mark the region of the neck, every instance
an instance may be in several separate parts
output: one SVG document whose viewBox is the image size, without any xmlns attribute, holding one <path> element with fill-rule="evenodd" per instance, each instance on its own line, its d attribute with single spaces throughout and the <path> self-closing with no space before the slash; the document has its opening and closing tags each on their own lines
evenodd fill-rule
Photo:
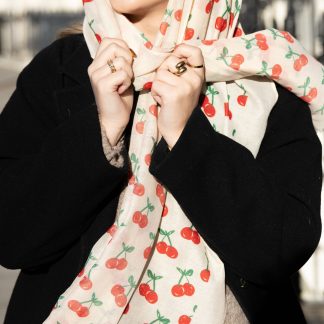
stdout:
<svg viewBox="0 0 324 324">
<path fill-rule="evenodd" d="M 165 12 L 166 6 L 167 1 L 160 3 L 153 7 L 149 8 L 146 12 L 144 11 L 138 14 L 125 14 L 128 20 L 132 22 L 138 29 L 142 31 L 149 40 L 154 44 L 155 37 L 159 29 L 161 21 Z"/>
</svg>

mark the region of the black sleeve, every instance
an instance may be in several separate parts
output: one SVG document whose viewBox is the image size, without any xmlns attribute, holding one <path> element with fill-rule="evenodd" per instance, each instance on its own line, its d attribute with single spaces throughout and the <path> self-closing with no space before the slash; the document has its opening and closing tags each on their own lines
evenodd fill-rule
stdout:
<svg viewBox="0 0 324 324">
<path fill-rule="evenodd" d="M 232 271 L 256 284 L 269 285 L 295 272 L 304 264 L 314 251 L 319 241 L 321 232 L 320 207 L 320 199 L 322 180 L 321 154 L 322 148 L 312 123 L 310 111 L 307 105 L 292 94 L 280 87 L 279 98 L 269 117 L 266 132 L 256 159 L 247 148 L 214 130 L 201 109 L 197 106 L 190 117 L 180 137 L 170 152 L 163 137 L 154 149 L 149 170 L 173 195 L 187 216 L 207 243 Z"/>
<path fill-rule="evenodd" d="M 56 43 L 38 54 L 28 66 L 20 73 L 15 90 L 0 116 L 0 263 L 7 268 L 32 268 L 51 262 L 62 255 L 71 244 L 78 239 L 99 212 L 110 200 L 114 191 L 127 177 L 127 162 L 122 169 L 108 163 L 103 151 L 99 119 L 96 107 L 92 104 L 87 104 L 69 118 L 59 123 L 53 122 L 58 121 L 53 88 L 58 79 L 58 66 L 55 61 L 59 55 Z M 126 161 L 127 153 L 125 148 L 123 152 Z M 31 102 L 31 96 L 35 96 Z"/>
</svg>

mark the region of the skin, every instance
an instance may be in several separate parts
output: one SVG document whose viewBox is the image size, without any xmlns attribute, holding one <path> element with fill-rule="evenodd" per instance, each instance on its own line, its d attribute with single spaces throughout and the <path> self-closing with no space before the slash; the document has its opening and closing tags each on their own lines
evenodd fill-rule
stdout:
<svg viewBox="0 0 324 324">
<path fill-rule="evenodd" d="M 163 136 L 170 149 L 174 146 L 181 134 L 192 112 L 198 103 L 200 93 L 205 80 L 205 68 L 193 68 L 187 65 L 187 71 L 180 76 L 175 75 L 176 70 L 175 66 L 181 59 L 191 65 L 200 65 L 205 63 L 200 49 L 186 44 L 180 44 L 162 64 L 156 72 L 152 85 L 151 94 L 161 108 L 157 119 L 158 129 L 158 140 Z M 100 45 L 95 58 L 89 67 L 88 72 L 94 92 L 101 122 L 108 138 L 112 145 L 115 145 L 128 124 L 133 102 L 133 80 L 132 59 L 127 43 L 121 39 L 105 38 Z M 118 12 L 123 14 L 142 31 L 153 42 L 168 2 L 164 0 L 110 0 L 112 7 Z M 113 74 L 107 64 L 107 59 L 112 59 L 117 71 Z"/>
<path fill-rule="evenodd" d="M 142 30 L 152 43 L 154 42 L 155 36 L 158 31 L 159 23 L 161 20 L 168 3 L 168 0 L 110 0 L 113 9 L 117 12 L 122 14 L 128 18 L 139 30 Z"/>
</svg>

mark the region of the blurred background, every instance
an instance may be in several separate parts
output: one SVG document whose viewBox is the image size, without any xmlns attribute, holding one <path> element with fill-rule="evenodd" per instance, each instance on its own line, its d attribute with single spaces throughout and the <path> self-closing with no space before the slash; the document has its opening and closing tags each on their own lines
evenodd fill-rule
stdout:
<svg viewBox="0 0 324 324">
<path fill-rule="evenodd" d="M 22 68 L 27 64 L 37 52 L 55 40 L 58 30 L 77 22 L 81 22 L 83 16 L 81 0 L 0 0 L 0 113 L 14 90 L 17 77 Z M 280 30 L 287 30 L 302 42 L 305 48 L 324 63 L 324 0 L 244 0 L 241 15 L 241 21 L 246 33 L 252 32 L 266 28 L 274 27 Z M 294 278 L 308 322 L 312 324 L 324 323 L 324 234 L 316 251 L 311 258 Z M 19 271 L 7 270 L 0 266 L 0 323 L 3 323 L 4 313 L 16 278 Z M 324 195 L 321 199 L 324 203 Z M 322 211 L 323 225 L 324 220 Z"/>
</svg>

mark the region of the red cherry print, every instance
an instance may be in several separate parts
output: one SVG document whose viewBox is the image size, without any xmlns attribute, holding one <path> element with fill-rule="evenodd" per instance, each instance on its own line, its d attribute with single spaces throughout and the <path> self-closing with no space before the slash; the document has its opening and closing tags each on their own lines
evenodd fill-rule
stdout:
<svg viewBox="0 0 324 324">
<path fill-rule="evenodd" d="M 134 175 L 132 175 L 128 182 L 130 185 L 135 183 L 135 179 L 136 180 Z"/>
<path fill-rule="evenodd" d="M 281 31 L 281 33 L 285 38 L 288 42 L 293 43 L 294 43 L 294 40 L 290 34 L 291 33 L 289 33 L 285 31 Z"/>
<path fill-rule="evenodd" d="M 148 290 L 145 295 L 145 299 L 150 303 L 152 304 L 157 302 L 158 298 L 158 296 L 156 292 L 152 290 Z"/>
<path fill-rule="evenodd" d="M 174 285 L 171 290 L 173 296 L 178 297 L 180 297 L 184 295 L 185 294 L 183 285 L 179 284 L 175 285 Z"/>
<path fill-rule="evenodd" d="M 151 247 L 147 247 L 144 251 L 144 258 L 147 259 L 148 259 L 149 256 L 151 252 L 152 248 Z"/>
<path fill-rule="evenodd" d="M 240 69 L 240 65 L 244 62 L 244 58 L 243 55 L 239 54 L 234 55 L 231 59 L 231 62 L 230 67 L 234 69 L 234 70 L 238 70 Z"/>
<path fill-rule="evenodd" d="M 242 95 L 238 96 L 237 100 L 238 104 L 240 104 L 242 106 L 246 106 L 247 101 L 248 97 L 245 95 Z"/>
<path fill-rule="evenodd" d="M 227 19 L 225 19 L 222 17 L 217 17 L 215 23 L 215 28 L 221 32 L 225 30 L 227 26 Z"/>
<path fill-rule="evenodd" d="M 168 246 L 164 241 L 161 241 L 156 244 L 156 248 L 159 253 L 164 254 L 166 253 L 166 250 Z"/>
<path fill-rule="evenodd" d="M 241 65 L 244 61 L 244 56 L 240 54 L 236 54 L 236 55 L 232 57 L 232 62 L 235 63 L 239 64 Z"/>
<path fill-rule="evenodd" d="M 80 287 L 85 290 L 88 290 L 92 288 L 92 283 L 90 279 L 86 276 L 84 276 L 82 280 L 79 283 Z"/>
<path fill-rule="evenodd" d="M 191 319 L 190 317 L 186 315 L 181 315 L 183 316 L 180 316 L 178 320 L 178 324 L 189 324 L 191 323 Z"/>
<path fill-rule="evenodd" d="M 199 244 L 200 242 L 200 237 L 197 231 L 195 230 L 193 230 L 192 241 L 194 244 Z"/>
<path fill-rule="evenodd" d="M 137 132 L 140 134 L 143 134 L 144 130 L 144 121 L 139 121 L 141 122 L 137 122 L 135 127 Z"/>
<path fill-rule="evenodd" d="M 203 107 L 204 113 L 209 117 L 213 117 L 215 115 L 216 111 L 214 106 L 210 103 L 209 103 L 204 106 Z"/>
<path fill-rule="evenodd" d="M 279 64 L 275 64 L 277 65 L 274 65 L 272 69 L 272 73 L 271 77 L 274 79 L 279 79 L 279 75 L 280 76 L 282 72 L 282 68 Z"/>
<path fill-rule="evenodd" d="M 128 263 L 126 259 L 124 258 L 120 258 L 119 260 L 118 258 L 118 262 L 116 267 L 118 270 L 122 270 L 125 269 Z"/>
<path fill-rule="evenodd" d="M 225 104 L 224 102 L 224 106 L 225 116 L 228 116 L 231 121 L 232 118 L 232 113 L 229 108 L 229 104 L 227 101 Z"/>
<path fill-rule="evenodd" d="M 149 166 L 151 162 L 151 154 L 146 154 L 144 160 L 147 166 Z"/>
<path fill-rule="evenodd" d="M 299 58 L 295 60 L 294 64 L 294 68 L 296 71 L 300 71 L 302 67 L 302 64 Z"/>
<path fill-rule="evenodd" d="M 149 292 L 150 288 L 149 284 L 145 283 L 141 283 L 139 286 L 139 291 L 140 295 L 145 296 L 145 295 L 147 292 L 148 290 Z"/>
<path fill-rule="evenodd" d="M 156 187 L 156 194 L 159 198 L 161 195 L 164 195 L 164 191 L 162 185 L 161 185 L 158 183 Z"/>
<path fill-rule="evenodd" d="M 149 107 L 149 112 L 156 117 L 158 116 L 158 109 L 157 105 L 153 104 Z"/>
<path fill-rule="evenodd" d="M 231 12 L 230 15 L 229 23 L 230 27 L 232 27 L 234 20 L 235 16 L 233 12 Z"/>
<path fill-rule="evenodd" d="M 81 303 L 76 300 L 71 300 L 68 302 L 68 306 L 72 311 L 76 312 L 82 307 Z"/>
<path fill-rule="evenodd" d="M 102 42 L 102 39 L 100 35 L 96 33 L 95 32 L 95 36 L 99 44 L 100 43 Z"/>
<path fill-rule="evenodd" d="M 200 276 L 203 281 L 208 282 L 210 277 L 210 271 L 208 269 L 204 269 L 200 272 Z"/>
<path fill-rule="evenodd" d="M 180 233 L 182 237 L 188 240 L 191 240 L 193 235 L 193 230 L 189 227 L 186 227 L 182 228 L 182 229 Z"/>
<path fill-rule="evenodd" d="M 160 201 L 161 205 L 164 205 L 166 198 L 166 196 L 163 192 L 163 194 L 159 196 Z"/>
<path fill-rule="evenodd" d="M 132 219 L 135 224 L 138 224 L 142 218 L 142 213 L 140 211 L 136 211 L 133 215 Z"/>
<path fill-rule="evenodd" d="M 255 36 L 255 38 L 257 41 L 266 42 L 266 38 L 265 35 L 261 34 L 262 33 L 257 33 Z"/>
<path fill-rule="evenodd" d="M 306 96 L 302 96 L 301 99 L 308 103 L 310 103 L 313 99 L 317 97 L 317 89 L 315 88 L 311 88 L 311 89 L 307 95 Z"/>
<path fill-rule="evenodd" d="M 129 304 L 130 303 L 128 303 L 125 308 L 123 312 L 123 314 L 127 314 L 129 310 L 129 306 L 130 308 Z"/>
<path fill-rule="evenodd" d="M 83 268 L 78 275 L 78 277 L 82 277 L 84 273 L 84 270 L 86 269 Z"/>
<path fill-rule="evenodd" d="M 151 49 L 153 48 L 153 44 L 149 41 L 148 41 L 144 44 L 146 48 Z"/>
<path fill-rule="evenodd" d="M 147 215 L 143 214 L 141 219 L 139 223 L 139 227 L 142 228 L 146 227 L 148 223 L 148 219 Z"/>
<path fill-rule="evenodd" d="M 167 205 L 164 205 L 162 213 L 162 217 L 165 217 L 168 213 L 168 209 Z"/>
<path fill-rule="evenodd" d="M 231 62 L 230 67 L 235 70 L 239 70 L 240 68 L 240 64 L 236 63 L 232 63 Z"/>
<path fill-rule="evenodd" d="M 143 90 L 151 90 L 152 84 L 152 82 L 146 82 L 143 86 Z"/>
<path fill-rule="evenodd" d="M 243 32 L 241 28 L 237 27 L 236 28 L 234 33 L 234 37 L 239 37 L 243 35 Z"/>
<path fill-rule="evenodd" d="M 269 48 L 268 44 L 266 42 L 262 41 L 258 41 L 257 44 L 258 47 L 262 50 L 268 50 Z"/>
<path fill-rule="evenodd" d="M 85 306 L 83 306 L 76 312 L 79 317 L 87 317 L 89 314 L 89 308 Z"/>
<path fill-rule="evenodd" d="M 124 307 L 125 306 L 127 302 L 127 298 L 125 294 L 119 294 L 115 296 L 115 301 L 116 305 L 120 307 Z"/>
<path fill-rule="evenodd" d="M 192 296 L 194 294 L 195 290 L 195 289 L 193 285 L 187 282 L 183 284 L 184 294 L 186 294 L 188 296 Z"/>
<path fill-rule="evenodd" d="M 139 196 L 142 196 L 144 194 L 145 190 L 144 186 L 142 184 L 138 183 L 137 182 L 134 186 L 133 193 Z"/>
<path fill-rule="evenodd" d="M 176 258 L 178 256 L 178 252 L 176 248 L 172 246 L 167 246 L 166 251 L 166 255 L 170 257 L 171 258 Z"/>
<path fill-rule="evenodd" d="M 169 24 L 166 22 L 162 22 L 160 25 L 160 31 L 162 35 L 165 35 L 168 27 L 169 27 Z"/>
<path fill-rule="evenodd" d="M 119 284 L 117 284 L 113 286 L 111 290 L 112 295 L 116 296 L 120 294 L 123 294 L 125 289 L 124 288 L 124 287 Z"/>
<path fill-rule="evenodd" d="M 205 95 L 204 98 L 202 105 L 203 107 L 210 103 L 209 100 L 208 96 Z"/>
<path fill-rule="evenodd" d="M 116 267 L 118 263 L 118 259 L 116 258 L 111 258 L 107 260 L 105 264 L 106 267 L 110 269 L 116 268 Z"/>
<path fill-rule="evenodd" d="M 315 88 L 311 88 L 311 89 L 308 95 L 309 96 L 313 99 L 317 97 L 317 89 Z"/>
<path fill-rule="evenodd" d="M 180 10 L 175 11 L 174 15 L 176 20 L 179 21 L 181 21 L 182 15 L 182 9 L 178 9 Z"/>
<path fill-rule="evenodd" d="M 211 45 L 216 41 L 214 40 L 207 40 L 205 39 L 201 41 L 202 43 L 203 44 L 209 46 L 207 45 Z"/>
<path fill-rule="evenodd" d="M 111 236 L 115 236 L 114 235 L 117 230 L 117 226 L 114 224 L 107 230 L 107 234 L 108 232 Z"/>
<path fill-rule="evenodd" d="M 308 64 L 308 59 L 306 55 L 302 54 L 301 54 L 299 58 L 300 62 L 301 62 L 302 66 L 304 66 Z"/>
<path fill-rule="evenodd" d="M 208 2 L 205 9 L 206 14 L 209 14 L 211 12 L 213 5 L 213 0 L 212 0 Z"/>
<path fill-rule="evenodd" d="M 185 34 L 185 38 L 183 39 L 188 40 L 192 39 L 192 38 L 194 34 L 194 29 L 192 28 L 188 28 L 190 27 L 186 28 Z"/>
</svg>

